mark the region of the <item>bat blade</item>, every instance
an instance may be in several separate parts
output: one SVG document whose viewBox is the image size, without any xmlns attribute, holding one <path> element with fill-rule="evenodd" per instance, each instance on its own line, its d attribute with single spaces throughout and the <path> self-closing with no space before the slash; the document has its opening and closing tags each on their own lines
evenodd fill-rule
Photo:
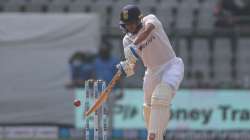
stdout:
<svg viewBox="0 0 250 140">
<path fill-rule="evenodd" d="M 111 93 L 112 89 L 118 80 L 120 79 L 121 75 L 121 71 L 117 71 L 117 72 L 107 87 L 102 93 L 101 91 L 101 94 L 97 99 L 94 104 L 90 109 L 85 112 L 85 116 L 89 116 L 90 114 L 94 112 L 101 107 L 104 102 L 107 101 L 108 98 L 110 93 Z"/>
<path fill-rule="evenodd" d="M 106 92 L 101 94 L 103 95 L 99 97 L 91 108 L 86 112 L 85 111 L 85 116 L 89 116 L 92 112 L 94 112 L 101 107 L 102 104 L 107 100 L 108 96 L 109 93 Z"/>
</svg>

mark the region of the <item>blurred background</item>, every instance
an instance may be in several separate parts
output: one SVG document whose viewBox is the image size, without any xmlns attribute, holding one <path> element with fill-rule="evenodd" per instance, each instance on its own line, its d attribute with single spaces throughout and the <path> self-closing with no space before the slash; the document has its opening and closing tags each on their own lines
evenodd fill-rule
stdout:
<svg viewBox="0 0 250 140">
<path fill-rule="evenodd" d="M 206 139 L 217 140 L 250 140 L 250 60 L 250 0 L 244 0 L 0 0 L 0 138 L 5 140 L 14 139 L 51 139 L 55 140 L 64 139 L 83 139 L 83 106 L 75 108 L 73 104 L 74 99 L 84 100 L 84 81 L 88 79 L 102 79 L 108 83 L 111 79 L 115 72 L 115 65 L 124 58 L 123 54 L 122 39 L 123 35 L 119 28 L 119 16 L 121 8 L 127 4 L 137 4 L 144 14 L 155 14 L 161 21 L 177 55 L 184 60 L 185 68 L 185 76 L 182 84 L 172 103 L 172 114 L 167 133 L 167 139 L 175 140 L 190 139 L 202 140 Z M 110 105 L 110 139 L 128 140 L 146 140 L 146 133 L 142 112 L 143 97 L 142 86 L 144 71 L 143 65 L 140 61 L 136 68 L 136 75 L 130 78 L 125 78 L 120 81 L 115 88 L 109 101 Z"/>
</svg>

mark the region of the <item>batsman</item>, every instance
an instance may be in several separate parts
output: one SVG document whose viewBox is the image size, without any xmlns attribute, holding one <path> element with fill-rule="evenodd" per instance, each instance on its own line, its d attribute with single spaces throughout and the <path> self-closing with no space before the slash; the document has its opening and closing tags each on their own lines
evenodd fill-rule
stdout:
<svg viewBox="0 0 250 140">
<path fill-rule="evenodd" d="M 147 140 L 163 140 L 163 136 L 167 126 L 170 116 L 170 107 L 171 101 L 179 87 L 184 75 L 184 65 L 182 59 L 177 57 L 163 28 L 162 24 L 155 15 L 151 14 L 143 16 L 139 8 L 135 5 L 127 5 L 122 8 L 120 15 L 120 27 L 125 34 L 123 39 L 124 55 L 126 59 L 125 61 L 121 61 L 116 67 L 121 70 L 128 77 L 134 75 L 134 66 L 139 58 L 141 59 L 146 69 L 144 77 L 143 85 L 144 97 L 144 103 L 143 105 L 144 109 L 144 118 L 148 133 Z"/>
</svg>

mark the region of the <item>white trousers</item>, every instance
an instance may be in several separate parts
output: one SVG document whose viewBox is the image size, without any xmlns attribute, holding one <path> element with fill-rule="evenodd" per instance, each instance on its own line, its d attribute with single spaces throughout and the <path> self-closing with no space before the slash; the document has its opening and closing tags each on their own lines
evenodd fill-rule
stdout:
<svg viewBox="0 0 250 140">
<path fill-rule="evenodd" d="M 167 84 L 171 87 L 172 87 L 172 90 L 175 91 L 173 94 L 177 91 L 182 80 L 184 76 L 184 64 L 181 58 L 175 57 L 165 64 L 162 65 L 152 69 L 147 69 L 145 73 L 143 85 L 144 97 L 144 104 L 151 105 L 151 97 L 154 90 L 156 86 L 157 85 L 161 82 L 163 82 Z"/>
</svg>

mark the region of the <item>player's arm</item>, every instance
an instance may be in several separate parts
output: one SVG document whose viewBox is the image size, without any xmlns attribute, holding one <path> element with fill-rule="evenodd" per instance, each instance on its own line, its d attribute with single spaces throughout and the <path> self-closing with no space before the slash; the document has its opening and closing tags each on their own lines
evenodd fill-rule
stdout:
<svg viewBox="0 0 250 140">
<path fill-rule="evenodd" d="M 148 36 L 153 30 L 154 28 L 155 30 L 155 25 L 151 23 L 147 23 L 144 28 L 141 29 L 142 31 L 138 33 L 138 34 L 134 40 L 132 40 L 134 41 L 127 46 L 129 47 L 125 47 L 124 51 L 125 57 L 128 60 L 133 63 L 135 63 L 137 61 L 138 57 L 137 53 L 138 53 L 137 49 L 138 49 L 137 45 L 148 37 Z"/>
<path fill-rule="evenodd" d="M 123 41 L 124 51 L 125 59 L 126 59 L 125 61 L 121 61 L 117 66 L 117 68 L 123 72 L 127 77 L 132 76 L 134 73 L 134 68 L 135 64 L 139 57 L 136 51 L 136 48 L 132 46 L 131 47 L 132 42 L 133 41 L 126 37 L 124 37 Z"/>
<path fill-rule="evenodd" d="M 126 60 L 127 61 L 122 61 L 118 66 L 127 76 L 128 77 L 133 75 L 134 73 L 134 65 L 137 61 L 139 57 L 137 53 L 137 46 L 135 46 L 141 42 L 141 41 L 145 40 L 155 27 L 153 24 L 149 23 L 148 24 L 147 23 L 143 29 L 142 27 L 142 31 L 138 33 L 138 34 L 134 41 L 130 43 L 126 42 L 125 44 L 124 42 L 124 53 Z"/>
<path fill-rule="evenodd" d="M 145 40 L 155 27 L 153 24 L 149 23 L 148 24 L 147 23 L 143 29 L 142 27 L 142 31 L 138 33 L 138 34 L 134 40 L 133 43 L 135 45 L 137 45 L 144 40 Z"/>
</svg>

